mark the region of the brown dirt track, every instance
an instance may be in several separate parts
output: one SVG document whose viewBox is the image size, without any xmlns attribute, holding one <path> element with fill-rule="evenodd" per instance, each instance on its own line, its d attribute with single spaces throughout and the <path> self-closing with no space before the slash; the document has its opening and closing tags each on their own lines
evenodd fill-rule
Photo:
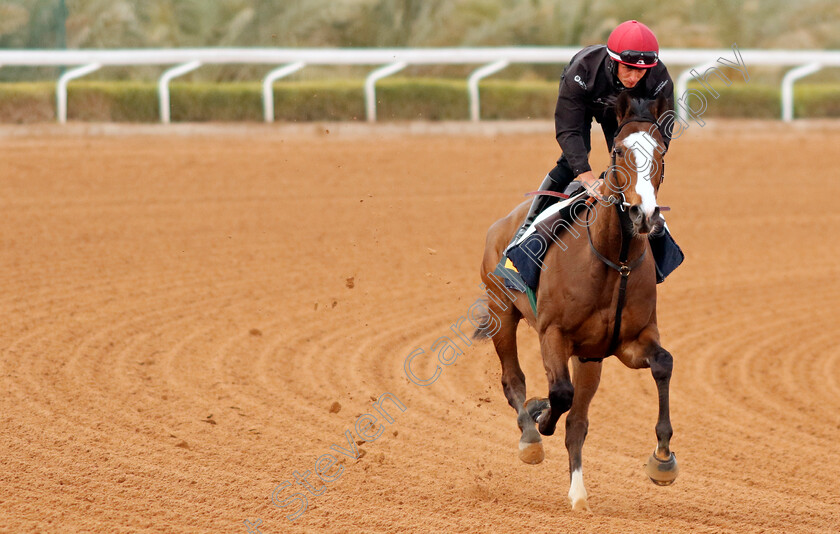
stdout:
<svg viewBox="0 0 840 534">
<path fill-rule="evenodd" d="M 293 132 L 255 128 L 250 135 L 144 136 L 55 135 L 54 129 L 7 132 L 2 142 L 3 286 L 0 348 L 0 532 L 247 532 L 243 520 L 262 519 L 261 532 L 837 532 L 840 528 L 840 333 L 840 250 L 838 240 L 840 181 L 833 178 L 840 127 L 816 123 L 790 130 L 777 123 L 717 123 L 693 127 L 672 145 L 660 202 L 674 207 L 668 221 L 688 260 L 659 290 L 659 313 L 664 345 L 673 353 L 672 416 L 681 475 L 674 487 L 654 487 L 641 470 L 655 443 L 656 388 L 648 371 L 631 371 L 609 360 L 592 411 L 583 467 L 593 514 L 574 514 L 567 509 L 567 457 L 561 432 L 546 441 L 546 461 L 535 467 L 518 462 L 516 420 L 501 391 L 498 362 L 491 344 L 473 345 L 428 388 L 415 387 L 403 375 L 403 359 L 416 347 L 428 348 L 480 296 L 478 271 L 486 228 L 536 186 L 558 152 L 551 133 L 507 135 L 412 135 Z M 314 464 L 370 406 L 370 398 L 390 391 L 408 406 L 358 460 L 345 460 L 342 475 L 293 523 L 271 502 L 272 490 L 296 471 L 314 470 Z M 545 395 L 546 384 L 534 332 L 522 325 L 519 344 L 531 395 Z M 417 358 L 418 372 L 432 373 L 427 358 Z M 597 166 L 607 163 L 598 140 Z"/>
</svg>

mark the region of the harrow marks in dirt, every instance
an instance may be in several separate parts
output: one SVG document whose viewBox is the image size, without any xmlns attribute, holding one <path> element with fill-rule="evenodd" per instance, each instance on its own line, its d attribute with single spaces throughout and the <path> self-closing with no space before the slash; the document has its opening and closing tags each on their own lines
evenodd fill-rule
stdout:
<svg viewBox="0 0 840 534">
<path fill-rule="evenodd" d="M 412 366 L 418 376 L 431 377 L 438 364 L 430 348 L 480 295 L 478 270 L 486 228 L 533 188 L 556 154 L 551 136 L 361 138 L 354 136 L 238 137 L 23 137 L 4 139 L 2 296 L 4 327 L 0 336 L 0 531 L 247 532 L 244 520 L 260 520 L 263 533 L 330 531 L 559 531 L 828 532 L 840 530 L 840 449 L 840 356 L 837 351 L 840 304 L 838 182 L 825 177 L 840 131 L 788 131 L 772 123 L 757 130 L 729 123 L 691 132 L 672 144 L 661 202 L 675 207 L 667 219 L 688 260 L 660 289 L 659 314 L 664 344 L 676 357 L 672 394 L 673 443 L 683 472 L 674 487 L 658 488 L 649 482 L 642 468 L 655 443 L 656 393 L 651 375 L 608 361 L 593 406 L 584 459 L 592 516 L 567 510 L 567 458 L 561 434 L 544 440 L 546 461 L 533 467 L 518 461 L 516 419 L 500 391 L 498 362 L 490 344 L 459 344 L 463 352 L 428 388 L 415 385 L 404 377 L 403 360 L 418 347 L 427 351 Z M 315 460 L 334 444 L 347 447 L 344 432 L 385 392 L 404 403 L 374 442 L 356 445 L 365 455 L 341 460 L 342 474 L 291 524 L 270 500 L 275 486 L 308 469 L 315 489 Z M 522 361 L 531 395 L 543 396 L 546 388 L 535 333 L 520 327 Z"/>
</svg>

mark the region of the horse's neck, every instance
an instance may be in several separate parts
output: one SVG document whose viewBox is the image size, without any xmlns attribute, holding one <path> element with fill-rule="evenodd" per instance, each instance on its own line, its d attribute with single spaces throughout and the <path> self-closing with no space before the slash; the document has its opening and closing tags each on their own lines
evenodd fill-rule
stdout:
<svg viewBox="0 0 840 534">
<path fill-rule="evenodd" d="M 632 261 L 641 254 L 645 245 L 644 239 L 627 236 L 622 237 L 622 228 L 617 208 L 613 205 L 602 205 L 596 202 L 597 219 L 590 224 L 590 230 L 593 244 L 601 255 L 612 261 L 618 263 L 622 243 L 622 239 L 631 239 L 626 260 Z"/>
</svg>

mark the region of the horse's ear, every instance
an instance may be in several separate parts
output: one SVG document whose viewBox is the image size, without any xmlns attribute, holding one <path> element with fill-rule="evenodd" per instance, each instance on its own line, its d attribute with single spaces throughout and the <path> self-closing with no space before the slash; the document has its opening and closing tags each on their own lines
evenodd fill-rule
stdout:
<svg viewBox="0 0 840 534">
<path fill-rule="evenodd" d="M 631 102 L 632 98 L 627 91 L 623 91 L 618 96 L 615 104 L 615 108 L 617 120 L 619 124 L 626 118 L 629 112 L 631 106 Z"/>
<path fill-rule="evenodd" d="M 653 115 L 656 119 L 658 121 L 663 114 L 669 111 L 669 103 L 667 98 L 663 94 L 659 94 L 656 99 L 651 105 L 649 109 Z"/>
</svg>

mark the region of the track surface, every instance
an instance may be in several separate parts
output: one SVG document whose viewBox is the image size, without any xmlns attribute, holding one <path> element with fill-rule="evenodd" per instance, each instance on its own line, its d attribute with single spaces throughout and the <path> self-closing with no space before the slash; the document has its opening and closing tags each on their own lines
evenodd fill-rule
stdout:
<svg viewBox="0 0 840 534">
<path fill-rule="evenodd" d="M 502 395 L 498 362 L 491 344 L 472 345 L 427 388 L 411 385 L 403 374 L 403 359 L 418 346 L 428 350 L 480 295 L 478 270 L 486 228 L 536 187 L 558 153 L 551 135 L 441 136 L 274 135 L 185 137 L 17 136 L 2 141 L 2 328 L 0 348 L 0 532 L 241 532 L 261 518 L 260 532 L 837 532 L 840 528 L 840 333 L 839 181 L 834 178 L 838 128 L 787 130 L 775 123 L 749 127 L 728 123 L 702 129 L 696 126 L 673 143 L 660 202 L 673 206 L 668 223 L 689 258 L 659 291 L 662 344 L 676 356 L 671 409 L 681 476 L 672 488 L 654 487 L 641 466 L 655 445 L 656 388 L 648 371 L 630 371 L 611 359 L 592 407 L 590 432 L 584 451 L 584 474 L 594 514 L 572 514 L 567 506 L 568 476 L 562 433 L 545 440 L 547 459 L 536 467 L 518 462 L 516 420 Z M 342 461 L 343 471 L 294 523 L 270 501 L 275 486 L 309 469 L 334 444 L 347 447 L 343 432 L 385 391 L 396 395 L 406 407 L 373 443 L 363 444 L 364 457 Z M 546 386 L 535 333 L 521 325 L 520 352 L 531 395 L 545 396 Z M 416 373 L 432 374 L 431 357 L 417 358 Z M 598 140 L 597 167 L 608 163 Z"/>
</svg>

